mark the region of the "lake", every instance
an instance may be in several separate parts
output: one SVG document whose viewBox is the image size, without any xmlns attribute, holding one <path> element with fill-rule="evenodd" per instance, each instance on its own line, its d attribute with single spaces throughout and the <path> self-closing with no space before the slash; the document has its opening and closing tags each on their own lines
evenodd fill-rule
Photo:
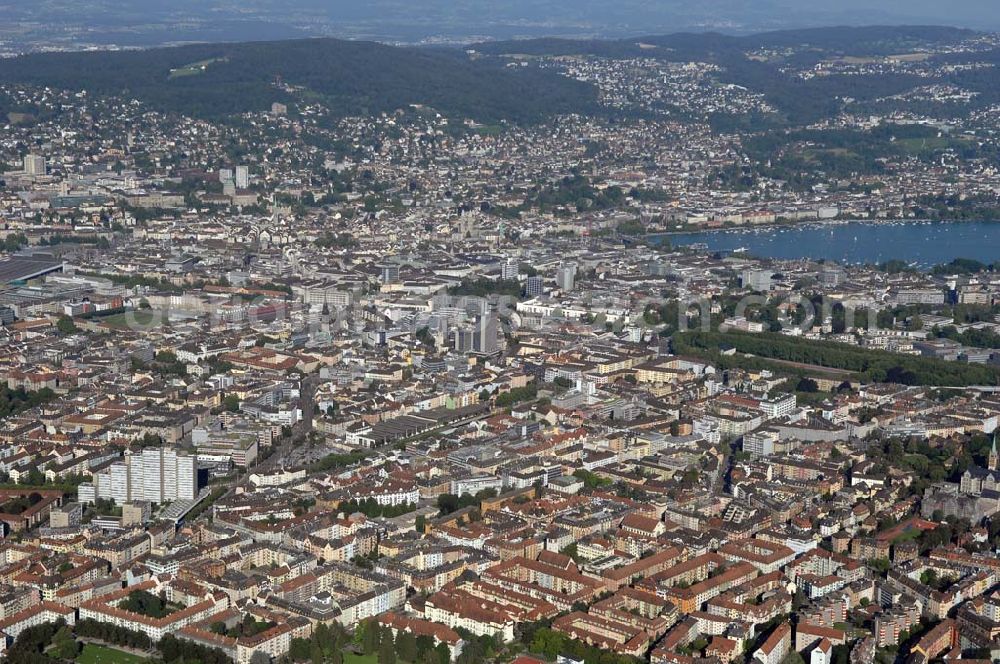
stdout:
<svg viewBox="0 0 1000 664">
<path fill-rule="evenodd" d="M 783 259 L 828 259 L 844 264 L 880 263 L 892 259 L 900 259 L 923 269 L 959 258 L 968 258 L 990 263 L 1000 259 L 1000 222 L 949 222 L 903 221 L 899 222 L 847 222 L 807 224 L 787 227 L 709 231 L 656 235 L 677 247 L 703 243 L 711 251 L 732 251 L 743 248 L 750 255 Z"/>
</svg>

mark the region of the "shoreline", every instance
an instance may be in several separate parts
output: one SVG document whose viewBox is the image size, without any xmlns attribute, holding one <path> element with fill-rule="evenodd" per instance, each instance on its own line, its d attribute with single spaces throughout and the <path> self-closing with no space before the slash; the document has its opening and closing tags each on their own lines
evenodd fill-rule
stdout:
<svg viewBox="0 0 1000 664">
<path fill-rule="evenodd" d="M 760 230 L 764 231 L 771 230 L 810 228 L 821 228 L 829 226 L 845 226 L 854 224 L 875 226 L 884 225 L 917 224 L 952 224 L 975 223 L 998 223 L 1000 220 L 946 219 L 931 219 L 925 218 L 903 219 L 886 219 L 876 220 L 860 218 L 856 219 L 814 220 L 806 221 L 710 228 L 700 228 L 696 227 L 689 230 L 658 231 L 644 234 L 640 237 L 648 238 L 715 233 L 750 233 Z"/>
</svg>

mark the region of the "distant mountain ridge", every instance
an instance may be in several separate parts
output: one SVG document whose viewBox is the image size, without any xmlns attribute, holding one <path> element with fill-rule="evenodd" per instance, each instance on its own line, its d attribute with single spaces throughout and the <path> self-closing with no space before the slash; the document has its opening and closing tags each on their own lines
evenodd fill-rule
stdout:
<svg viewBox="0 0 1000 664">
<path fill-rule="evenodd" d="M 978 34 L 974 30 L 944 26 L 913 25 L 909 26 L 843 26 L 772 31 L 746 35 L 732 35 L 715 32 L 681 32 L 616 39 L 566 39 L 558 37 L 484 42 L 468 47 L 490 54 L 566 55 L 583 54 L 611 57 L 648 57 L 681 60 L 733 52 L 742 53 L 748 50 L 765 47 L 778 48 L 807 44 L 816 49 L 817 55 L 825 56 L 835 52 L 869 56 L 894 54 L 925 45 L 955 41 Z M 656 46 L 665 50 L 659 52 L 647 46 Z"/>
</svg>

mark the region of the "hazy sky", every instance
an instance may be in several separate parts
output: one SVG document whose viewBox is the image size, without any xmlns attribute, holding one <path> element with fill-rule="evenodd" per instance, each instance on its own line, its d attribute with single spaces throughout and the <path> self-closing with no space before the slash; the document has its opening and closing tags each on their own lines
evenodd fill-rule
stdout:
<svg viewBox="0 0 1000 664">
<path fill-rule="evenodd" d="M 246 0 L 246 4 L 271 5 L 316 9 L 325 8 L 330 16 L 392 22 L 402 16 L 409 18 L 424 16 L 447 21 L 458 20 L 464 22 L 479 18 L 562 23 L 566 25 L 605 22 L 614 25 L 630 25 L 640 31 L 648 20 L 663 21 L 662 27 L 672 20 L 743 23 L 749 21 L 799 21 L 810 24 L 837 22 L 867 22 L 872 19 L 887 18 L 900 22 L 962 23 L 966 27 L 1000 26 L 1000 0 Z"/>
<path fill-rule="evenodd" d="M 469 22 L 481 18 L 485 20 L 519 20 L 527 24 L 541 22 L 570 25 L 607 23 L 611 26 L 629 25 L 639 32 L 652 21 L 657 30 L 668 26 L 675 21 L 744 25 L 756 27 L 753 23 L 790 22 L 812 25 L 830 23 L 867 23 L 873 20 L 889 20 L 900 23 L 926 22 L 960 24 L 964 27 L 993 28 L 1000 26 L 1000 0 L 247 0 L 247 4 L 263 6 L 276 3 L 281 7 L 325 8 L 331 17 L 382 21 L 392 23 L 401 17 L 417 18 L 422 15 L 436 20 Z"/>
<path fill-rule="evenodd" d="M 785 0 L 781 3 L 791 8 L 796 8 L 803 12 L 815 12 L 819 18 L 832 13 L 856 12 L 864 13 L 881 13 L 911 20 L 930 19 L 934 21 L 949 24 L 959 21 L 972 28 L 1000 25 L 1000 2 L 995 0 L 794 0 Z"/>
<path fill-rule="evenodd" d="M 473 41 L 477 39 L 552 36 L 614 37 L 710 30 L 745 33 L 765 30 L 829 25 L 934 24 L 1000 31 L 1000 0 L 0 0 L 0 15 L 10 16 L 8 33 L 0 22 L 0 39 L 82 33 L 108 42 L 210 40 L 233 40 L 311 35 L 322 35 L 412 42 L 438 38 Z"/>
</svg>

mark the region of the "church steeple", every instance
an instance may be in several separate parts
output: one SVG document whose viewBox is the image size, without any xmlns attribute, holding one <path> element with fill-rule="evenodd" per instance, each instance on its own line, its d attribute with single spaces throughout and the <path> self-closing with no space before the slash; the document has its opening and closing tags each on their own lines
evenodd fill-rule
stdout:
<svg viewBox="0 0 1000 664">
<path fill-rule="evenodd" d="M 992 447 L 988 457 L 988 463 L 987 465 L 989 469 L 995 471 L 1000 470 L 1000 455 L 998 455 L 997 444 L 997 433 L 994 431 Z"/>
</svg>

